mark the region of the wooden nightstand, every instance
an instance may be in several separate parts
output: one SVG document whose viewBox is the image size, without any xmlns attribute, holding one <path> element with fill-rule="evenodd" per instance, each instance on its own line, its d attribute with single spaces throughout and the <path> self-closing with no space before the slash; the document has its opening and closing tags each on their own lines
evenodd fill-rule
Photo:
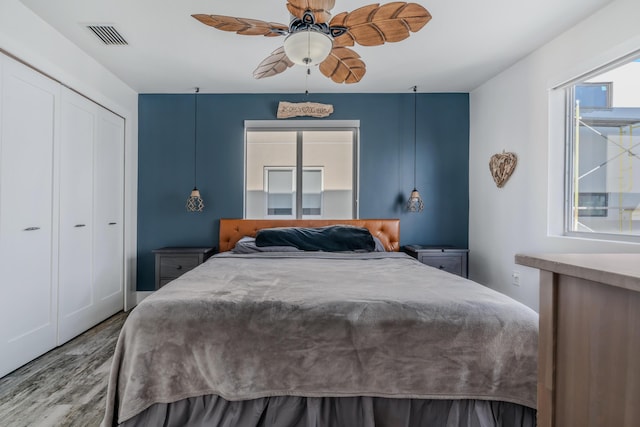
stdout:
<svg viewBox="0 0 640 427">
<path fill-rule="evenodd" d="M 158 289 L 173 280 L 202 263 L 215 253 L 215 248 L 207 247 L 165 247 L 153 250 L 155 257 L 155 287 Z"/>
<path fill-rule="evenodd" d="M 403 248 L 407 254 L 415 258 L 419 261 L 427 265 L 467 278 L 468 276 L 468 249 L 464 249 L 442 246 L 408 245 Z"/>
</svg>

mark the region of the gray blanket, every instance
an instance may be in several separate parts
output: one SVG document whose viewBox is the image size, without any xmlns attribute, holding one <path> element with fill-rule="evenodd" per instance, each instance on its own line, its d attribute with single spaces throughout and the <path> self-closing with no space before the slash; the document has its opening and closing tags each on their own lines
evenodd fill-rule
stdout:
<svg viewBox="0 0 640 427">
<path fill-rule="evenodd" d="M 117 342 L 109 384 L 104 427 L 129 419 L 155 403 L 168 403 L 195 396 L 217 395 L 233 401 L 271 396 L 368 396 L 437 399 L 480 399 L 506 401 L 536 408 L 537 340 L 538 315 L 522 304 L 472 281 L 426 266 L 400 253 L 335 254 L 297 253 L 238 255 L 224 253 L 213 257 L 144 300 L 130 313 Z"/>
</svg>

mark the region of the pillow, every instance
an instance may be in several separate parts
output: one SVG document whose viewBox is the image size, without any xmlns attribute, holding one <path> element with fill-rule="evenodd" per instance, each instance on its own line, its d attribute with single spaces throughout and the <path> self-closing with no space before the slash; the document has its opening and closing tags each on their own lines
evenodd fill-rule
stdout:
<svg viewBox="0 0 640 427">
<path fill-rule="evenodd" d="M 231 252 L 239 254 L 247 254 L 259 252 L 296 252 L 300 250 L 296 248 L 291 246 L 276 246 L 258 247 L 255 242 L 255 238 L 251 237 L 243 237 L 238 241 L 234 247 Z"/>
<path fill-rule="evenodd" d="M 352 251 L 374 251 L 376 245 L 374 240 L 368 229 L 353 226 L 343 225 L 332 226 L 313 228 L 287 227 L 263 229 L 257 232 L 255 242 L 258 247 L 281 246 L 292 246 L 305 251 L 324 251 L 329 252 Z"/>
<path fill-rule="evenodd" d="M 380 239 L 374 236 L 372 236 L 375 243 L 375 247 L 374 251 L 377 252 L 386 252 L 386 249 Z"/>
</svg>

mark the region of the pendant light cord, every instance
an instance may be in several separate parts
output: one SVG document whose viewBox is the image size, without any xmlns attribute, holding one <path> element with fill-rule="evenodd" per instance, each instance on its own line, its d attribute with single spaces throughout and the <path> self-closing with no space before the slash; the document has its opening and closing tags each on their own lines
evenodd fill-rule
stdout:
<svg viewBox="0 0 640 427">
<path fill-rule="evenodd" d="M 199 88 L 196 86 L 194 96 L 194 111 L 195 109 L 194 118 L 194 189 L 198 187 L 196 185 L 197 175 L 197 116 L 198 108 L 197 95 L 199 92 Z"/>
<path fill-rule="evenodd" d="M 417 162 L 416 164 L 417 144 L 417 95 L 416 90 L 417 92 L 417 86 L 413 86 L 414 98 L 414 190 L 416 187 L 416 168 Z"/>
</svg>

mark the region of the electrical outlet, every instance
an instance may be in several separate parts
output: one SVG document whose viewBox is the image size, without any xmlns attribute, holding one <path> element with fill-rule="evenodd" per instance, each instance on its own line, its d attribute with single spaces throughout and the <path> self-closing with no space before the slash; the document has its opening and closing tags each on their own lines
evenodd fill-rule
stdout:
<svg viewBox="0 0 640 427">
<path fill-rule="evenodd" d="M 512 274 L 512 284 L 515 286 L 520 286 L 520 273 L 517 271 L 513 271 Z"/>
</svg>

